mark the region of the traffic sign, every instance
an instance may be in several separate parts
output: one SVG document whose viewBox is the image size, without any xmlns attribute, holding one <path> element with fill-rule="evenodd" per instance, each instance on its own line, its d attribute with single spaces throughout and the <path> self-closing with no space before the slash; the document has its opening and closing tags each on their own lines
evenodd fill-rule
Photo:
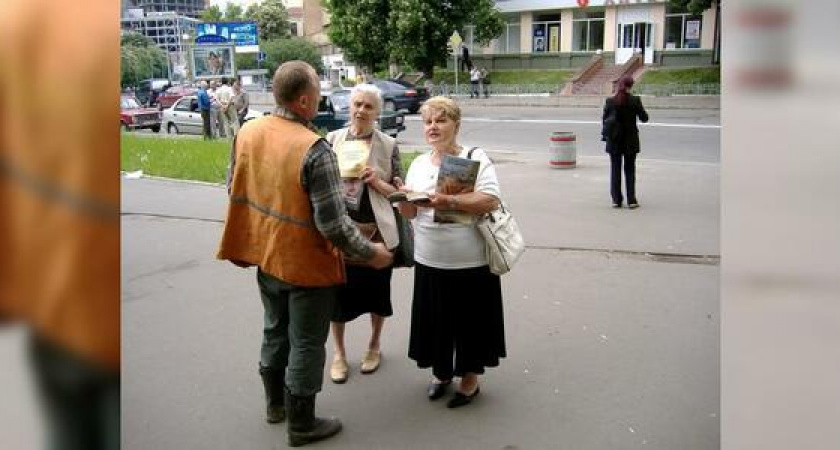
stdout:
<svg viewBox="0 0 840 450">
<path fill-rule="evenodd" d="M 258 54 L 258 61 L 260 62 L 264 62 L 266 59 L 266 55 L 264 52 L 260 51 Z"/>
<path fill-rule="evenodd" d="M 450 35 L 449 42 L 453 48 L 457 48 L 463 41 L 457 30 L 455 30 L 451 36 Z"/>
</svg>

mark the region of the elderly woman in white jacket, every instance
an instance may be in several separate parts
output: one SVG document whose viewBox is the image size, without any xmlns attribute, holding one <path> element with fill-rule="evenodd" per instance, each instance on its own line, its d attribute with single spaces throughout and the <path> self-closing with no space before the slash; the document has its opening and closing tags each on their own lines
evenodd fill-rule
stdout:
<svg viewBox="0 0 840 450">
<path fill-rule="evenodd" d="M 326 138 L 337 154 L 342 175 L 343 191 L 349 215 L 363 232 L 373 233 L 374 239 L 383 241 L 388 249 L 393 250 L 399 245 L 399 237 L 393 208 L 387 199 L 388 195 L 396 191 L 401 178 L 401 162 L 396 140 L 374 128 L 382 107 L 381 91 L 372 84 L 361 84 L 354 87 L 350 95 L 350 122 L 348 127 L 329 133 Z M 347 263 L 347 283 L 340 288 L 332 319 L 331 327 L 334 344 L 334 357 L 330 372 L 331 380 L 336 383 L 343 383 L 348 379 L 349 370 L 344 339 L 345 324 L 364 314 L 371 314 L 371 334 L 367 349 L 360 363 L 360 373 L 369 374 L 377 370 L 381 361 L 380 338 L 385 319 L 393 314 L 390 288 L 392 268 L 378 269 Z"/>
</svg>

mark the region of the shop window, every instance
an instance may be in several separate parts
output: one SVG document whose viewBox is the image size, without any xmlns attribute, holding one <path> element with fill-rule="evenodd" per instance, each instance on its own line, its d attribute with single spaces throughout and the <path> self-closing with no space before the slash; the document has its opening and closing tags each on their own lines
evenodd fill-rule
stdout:
<svg viewBox="0 0 840 450">
<path fill-rule="evenodd" d="M 669 8 L 669 12 L 666 16 L 665 30 L 664 34 L 665 38 L 664 49 L 670 49 L 695 48 L 700 48 L 702 25 L 702 15 L 696 15 L 680 12 L 675 8 Z"/>
<path fill-rule="evenodd" d="M 572 49 L 575 51 L 595 51 L 603 48 L 604 32 L 605 26 L 604 11 L 598 11 L 576 10 L 574 14 L 573 25 L 573 38 Z"/>
<path fill-rule="evenodd" d="M 560 21 L 554 22 L 535 22 L 532 27 L 532 36 L 533 42 L 532 47 L 532 51 L 537 53 L 546 52 L 560 52 Z"/>
</svg>

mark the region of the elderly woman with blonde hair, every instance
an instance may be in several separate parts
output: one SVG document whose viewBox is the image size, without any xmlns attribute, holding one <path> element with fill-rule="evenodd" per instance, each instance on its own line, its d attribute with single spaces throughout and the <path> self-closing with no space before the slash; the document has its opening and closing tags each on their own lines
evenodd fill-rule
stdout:
<svg viewBox="0 0 840 450">
<path fill-rule="evenodd" d="M 348 127 L 329 133 L 326 138 L 337 154 L 342 178 L 342 188 L 349 215 L 361 230 L 376 240 L 383 241 L 388 249 L 395 249 L 399 243 L 399 238 L 394 209 L 386 197 L 397 191 L 401 175 L 400 153 L 395 139 L 374 128 L 383 104 L 381 91 L 372 84 L 361 84 L 354 87 L 350 95 L 350 121 Z M 346 265 L 348 282 L 340 288 L 332 319 L 331 327 L 334 344 L 334 358 L 330 371 L 332 382 L 343 383 L 348 379 L 349 370 L 344 339 L 345 324 L 364 314 L 371 314 L 371 334 L 366 351 L 360 363 L 360 373 L 369 374 L 377 370 L 381 361 L 380 338 L 386 317 L 393 315 L 390 287 L 392 268 L 376 269 L 351 263 Z"/>
<path fill-rule="evenodd" d="M 475 217 L 497 208 L 500 196 L 499 184 L 493 163 L 483 150 L 459 145 L 457 138 L 461 123 L 461 110 L 453 100 L 443 97 L 432 97 L 421 108 L 424 136 L 432 151 L 416 158 L 408 169 L 404 191 L 429 192 L 430 201 L 419 204 L 401 201 L 398 208 L 403 216 L 413 219 L 415 234 L 415 276 L 409 348 L 409 355 L 420 368 L 432 368 L 432 378 L 426 392 L 430 400 L 442 398 L 454 377 L 461 378 L 455 393 L 447 404 L 450 409 L 467 405 L 479 394 L 479 375 L 484 373 L 486 367 L 496 367 L 506 354 L 500 277 L 490 272 L 483 239 L 475 224 Z M 450 194 L 435 191 L 442 162 L 447 155 L 479 160 L 479 168 L 473 192 Z M 455 223 L 435 222 L 435 210 L 462 213 L 468 220 Z"/>
</svg>

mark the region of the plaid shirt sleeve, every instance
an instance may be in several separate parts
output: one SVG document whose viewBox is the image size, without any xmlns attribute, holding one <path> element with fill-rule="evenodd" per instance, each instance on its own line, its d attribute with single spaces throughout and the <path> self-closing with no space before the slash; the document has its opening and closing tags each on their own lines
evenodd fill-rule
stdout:
<svg viewBox="0 0 840 450">
<path fill-rule="evenodd" d="M 319 139 L 309 150 L 304 161 L 304 169 L 301 176 L 303 188 L 308 191 L 310 200 L 312 204 L 315 224 L 322 235 L 329 240 L 348 256 L 354 259 L 368 260 L 374 255 L 374 249 L 371 243 L 361 235 L 347 214 L 340 188 L 340 180 L 337 160 L 329 144 L 323 139 Z"/>
</svg>

